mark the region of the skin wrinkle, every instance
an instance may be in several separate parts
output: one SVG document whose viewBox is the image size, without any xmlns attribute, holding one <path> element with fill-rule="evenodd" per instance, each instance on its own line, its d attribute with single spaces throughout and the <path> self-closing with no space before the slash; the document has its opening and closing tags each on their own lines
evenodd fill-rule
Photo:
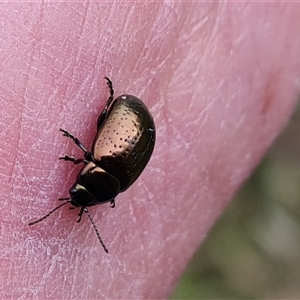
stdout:
<svg viewBox="0 0 300 300">
<path fill-rule="evenodd" d="M 216 38 L 217 34 L 217 30 L 219 29 L 218 22 L 218 11 L 220 7 L 218 4 L 218 8 L 215 13 L 212 9 L 211 13 L 215 15 L 215 17 L 211 17 L 207 20 L 211 19 L 211 23 L 210 21 L 209 24 L 213 24 L 209 30 L 208 34 L 203 30 L 204 26 L 200 28 L 199 29 L 198 33 L 201 34 L 201 30 L 207 36 L 207 40 L 205 43 L 201 43 L 204 45 L 203 51 L 201 48 L 200 62 L 199 60 L 198 66 L 195 70 L 195 74 L 201 74 L 201 72 L 200 71 L 207 57 L 209 52 L 211 52 L 214 47 L 213 42 L 212 44 L 213 38 Z M 205 26 L 205 28 L 206 28 L 210 26 Z M 197 55 L 193 56 L 196 57 L 196 56 Z"/>
<path fill-rule="evenodd" d="M 22 142 L 22 124 L 23 124 L 22 120 L 24 119 L 24 112 L 26 109 L 26 98 L 25 96 L 21 98 L 23 99 L 21 107 L 22 109 L 20 112 L 20 119 L 21 119 L 19 128 L 14 132 L 17 134 L 17 139 L 18 143 L 14 154 L 14 158 L 12 162 L 11 183 L 11 193 L 15 195 L 15 191 L 18 187 L 18 180 L 15 180 L 15 178 L 14 174 L 17 173 L 16 164 L 17 166 L 17 158 L 20 150 L 18 149 L 22 149 L 20 146 Z M 25 80 L 24 87 L 22 93 L 24 95 L 26 95 L 28 84 L 29 78 L 28 74 L 30 74 L 30 72 L 31 64 L 27 64 L 27 69 L 25 75 Z M 30 61 L 32 64 L 32 55 L 30 55 Z M 34 48 L 32 52 L 34 55 L 35 50 Z"/>
<path fill-rule="evenodd" d="M 90 6 L 90 5 L 89 1 L 86 1 L 86 6 L 84 5 L 83 4 L 84 8 L 84 9 L 83 13 L 81 17 L 81 23 L 79 29 L 79 36 L 81 39 L 84 29 L 85 29 L 85 25 L 87 22 L 87 17 Z"/>
</svg>

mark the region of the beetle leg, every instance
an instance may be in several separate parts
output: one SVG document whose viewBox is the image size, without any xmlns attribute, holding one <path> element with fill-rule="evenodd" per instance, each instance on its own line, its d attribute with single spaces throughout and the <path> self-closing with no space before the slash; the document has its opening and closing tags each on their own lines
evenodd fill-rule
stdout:
<svg viewBox="0 0 300 300">
<path fill-rule="evenodd" d="M 79 218 L 78 218 L 77 222 L 79 223 L 81 221 L 82 215 L 84 211 L 84 207 L 81 207 L 80 211 L 78 215 Z"/>
<path fill-rule="evenodd" d="M 114 91 L 112 82 L 108 77 L 104 77 L 104 78 L 107 82 L 108 87 L 110 92 L 110 95 L 108 99 L 104 108 L 98 118 L 97 123 L 97 128 L 99 129 L 103 123 L 106 117 L 107 112 L 108 108 L 113 100 L 114 98 Z"/>
<path fill-rule="evenodd" d="M 110 207 L 113 208 L 115 207 L 115 199 L 114 199 L 110 201 L 110 205 L 111 203 Z"/>
<path fill-rule="evenodd" d="M 66 155 L 63 157 L 59 157 L 60 160 L 70 161 L 77 165 L 78 164 L 82 163 L 83 161 L 85 164 L 88 163 L 88 161 L 84 159 L 75 159 L 75 158 L 71 156 Z"/>
<path fill-rule="evenodd" d="M 110 91 L 110 98 L 113 98 L 114 94 L 114 91 L 112 82 L 109 78 L 105 76 L 104 78 L 107 82 L 108 87 Z"/>
<path fill-rule="evenodd" d="M 62 201 L 67 200 L 71 200 L 71 198 L 60 198 L 57 200 Z"/>
<path fill-rule="evenodd" d="M 85 147 L 79 140 L 79 139 L 75 137 L 67 131 L 62 129 L 59 129 L 59 131 L 63 132 L 63 136 L 65 136 L 73 140 L 73 141 L 81 150 L 85 152 L 85 155 L 88 155 L 89 153 L 87 149 Z"/>
</svg>

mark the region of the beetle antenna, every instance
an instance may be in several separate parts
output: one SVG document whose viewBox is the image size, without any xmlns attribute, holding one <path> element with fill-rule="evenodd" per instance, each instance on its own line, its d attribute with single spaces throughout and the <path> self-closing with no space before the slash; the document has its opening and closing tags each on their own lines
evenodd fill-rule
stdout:
<svg viewBox="0 0 300 300">
<path fill-rule="evenodd" d="M 29 225 L 32 225 L 37 223 L 47 218 L 48 217 L 54 212 L 63 206 L 69 203 L 71 201 L 67 201 L 65 202 L 53 209 L 47 214 L 41 218 L 35 221 L 29 223 Z"/>
<path fill-rule="evenodd" d="M 105 252 L 108 253 L 108 250 L 105 245 L 101 238 L 100 234 L 93 220 L 86 207 L 85 206 L 84 211 L 88 216 L 88 217 L 90 220 L 93 226 L 97 236 Z"/>
</svg>

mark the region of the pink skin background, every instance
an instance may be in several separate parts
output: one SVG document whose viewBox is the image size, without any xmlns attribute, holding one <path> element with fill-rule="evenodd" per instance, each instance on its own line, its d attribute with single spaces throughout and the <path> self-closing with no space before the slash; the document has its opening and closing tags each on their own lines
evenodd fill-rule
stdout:
<svg viewBox="0 0 300 300">
<path fill-rule="evenodd" d="M 263 156 L 274 139 L 282 130 L 295 106 L 300 87 L 300 3 L 193 3 L 189 2 L 143 3 L 109 1 L 98 3 L 1 3 L 0 59 L 1 63 L 0 175 L 2 202 L 0 213 L 0 298 L 37 299 L 128 299 L 167 298 L 174 288 L 187 263 L 231 198 Z M 82 140 L 89 148 L 96 132 L 96 120 L 109 95 L 103 76 L 109 76 L 113 81 L 117 95 L 127 93 L 140 97 L 150 109 L 156 122 L 157 134 L 156 146 L 151 161 L 136 183 L 127 191 L 117 197 L 114 210 L 107 203 L 89 209 L 110 252 L 104 252 L 87 217 L 79 224 L 75 222 L 78 211 L 65 207 L 41 223 L 29 227 L 27 223 L 42 216 L 58 204 L 58 197 L 66 197 L 80 167 L 57 159 L 65 154 L 81 157 L 80 149 L 58 132 L 59 128 L 67 129 Z"/>
</svg>

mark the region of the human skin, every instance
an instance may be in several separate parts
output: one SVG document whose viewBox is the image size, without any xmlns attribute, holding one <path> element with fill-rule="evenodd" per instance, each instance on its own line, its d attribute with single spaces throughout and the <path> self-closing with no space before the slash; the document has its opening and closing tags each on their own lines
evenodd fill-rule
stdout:
<svg viewBox="0 0 300 300">
<path fill-rule="evenodd" d="M 27 299 L 127 299 L 166 298 L 174 288 L 187 263 L 233 195 L 257 164 L 286 123 L 295 105 L 299 91 L 300 65 L 300 41 L 298 37 L 300 7 L 299 3 L 174 3 L 131 3 L 107 2 L 95 3 L 1 3 L 0 53 L 1 57 L 0 179 L 2 184 L 2 206 L 0 212 L 0 298 Z M 28 226 L 29 222 L 41 217 L 58 204 L 58 197 L 68 197 L 68 190 L 74 182 L 80 167 L 57 159 L 65 154 L 81 157 L 82 153 L 71 141 L 62 136 L 58 129 L 63 128 L 78 136 L 87 147 L 91 146 L 96 130 L 96 120 L 108 97 L 108 91 L 103 76 L 111 77 L 117 94 L 128 93 L 141 97 L 151 111 L 156 122 L 157 136 L 155 149 L 151 160 L 143 173 L 130 189 L 117 197 L 114 210 L 106 203 L 89 209 L 110 253 L 104 252 L 86 215 L 79 224 L 75 222 L 78 211 L 63 208 L 39 224 Z"/>
</svg>

